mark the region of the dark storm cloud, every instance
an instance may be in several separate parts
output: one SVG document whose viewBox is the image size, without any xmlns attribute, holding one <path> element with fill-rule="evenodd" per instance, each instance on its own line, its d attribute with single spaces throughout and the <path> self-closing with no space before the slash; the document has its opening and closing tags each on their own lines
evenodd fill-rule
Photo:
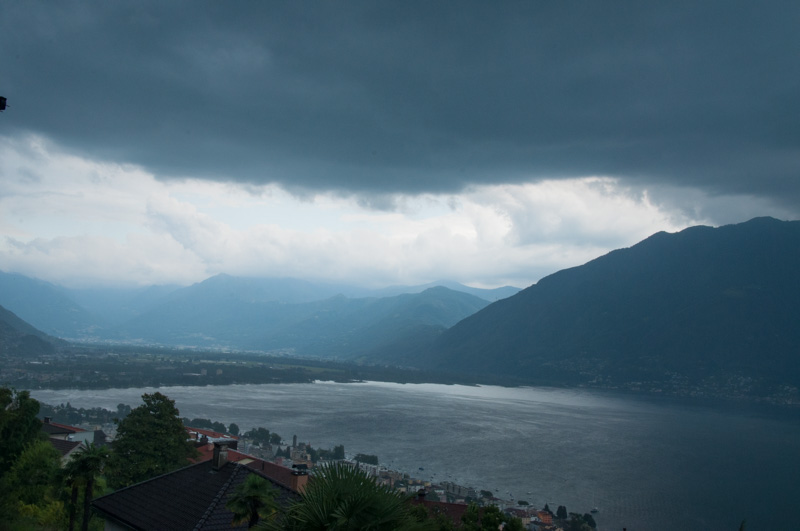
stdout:
<svg viewBox="0 0 800 531">
<path fill-rule="evenodd" d="M 797 202 L 800 164 L 800 5 L 796 2 L 254 2 L 250 3 L 102 2 L 4 2 L 0 7 L 0 88 L 12 107 L 0 119 L 0 134 L 39 133 L 81 153 L 110 160 L 140 164 L 162 177 L 194 176 L 252 182 L 278 182 L 287 187 L 364 193 L 454 191 L 468 184 L 529 181 L 540 178 L 609 175 L 649 183 L 699 186 L 713 193 L 748 193 Z"/>
</svg>

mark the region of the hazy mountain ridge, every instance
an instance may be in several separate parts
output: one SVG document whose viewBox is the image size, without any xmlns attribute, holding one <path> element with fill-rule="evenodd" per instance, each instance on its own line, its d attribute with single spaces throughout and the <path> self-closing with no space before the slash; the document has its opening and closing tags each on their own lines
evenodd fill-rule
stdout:
<svg viewBox="0 0 800 531">
<path fill-rule="evenodd" d="M 348 299 L 342 296 L 332 298 L 300 322 L 269 335 L 253 345 L 268 346 L 273 349 L 284 348 L 288 345 L 296 345 L 297 353 L 307 355 L 356 359 L 396 363 L 397 355 L 410 356 L 405 349 L 398 348 L 398 344 L 426 346 L 429 340 L 464 318 L 489 304 L 483 299 L 443 287 L 433 287 L 419 293 L 377 298 Z"/>
<path fill-rule="evenodd" d="M 509 383 L 561 383 L 702 393 L 716 386 L 722 395 L 749 394 L 774 397 L 782 388 L 795 396 L 800 380 L 800 221 L 783 222 L 770 218 L 757 218 L 744 223 L 716 228 L 692 227 L 674 234 L 658 233 L 629 248 L 616 250 L 578 267 L 559 271 L 513 296 L 494 302 L 442 286 L 389 297 L 348 297 L 332 284 L 318 291 L 314 283 L 290 279 L 250 279 L 219 275 L 194 285 L 145 299 L 150 306 L 119 326 L 86 325 L 87 314 L 57 287 L 17 275 L 0 274 L 0 281 L 20 280 L 10 300 L 28 302 L 27 309 L 43 304 L 42 318 L 68 323 L 97 337 L 118 341 L 209 348 L 274 351 L 508 378 Z M 7 290 L 0 292 L 0 304 L 10 295 Z M 65 319 L 58 311 L 85 319 Z"/>
<path fill-rule="evenodd" d="M 156 285 L 152 286 L 129 288 L 86 288 L 65 290 L 65 292 L 72 300 L 95 316 L 102 316 L 103 321 L 110 327 L 116 326 L 139 316 L 166 300 L 169 295 L 181 287 L 174 285 Z"/>
<path fill-rule="evenodd" d="M 408 293 L 390 296 L 352 297 L 341 294 L 383 293 L 383 290 L 370 290 L 347 285 L 319 283 L 289 278 L 245 278 L 221 274 L 184 288 L 153 286 L 141 288 L 101 288 L 70 290 L 20 275 L 0 273 L 0 279 L 10 287 L 0 292 L 0 303 L 8 300 L 13 309 L 21 308 L 29 314 L 32 322 L 48 331 L 72 339 L 93 341 L 97 340 L 210 348 L 229 348 L 253 350 L 289 350 L 315 356 L 384 358 L 378 345 L 418 343 L 418 338 L 406 339 L 405 334 L 428 336 L 436 334 L 490 303 L 486 299 L 440 287 L 423 289 L 419 286 L 393 287 L 390 292 L 405 289 Z M 448 283 L 491 298 L 517 289 L 484 290 Z M 70 320 L 63 314 L 81 317 Z"/>
<path fill-rule="evenodd" d="M 0 306 L 0 354 L 18 356 L 49 354 L 54 352 L 56 346 L 67 344 L 62 340 L 50 336 L 32 326 L 4 307 Z"/>
<path fill-rule="evenodd" d="M 79 305 L 61 288 L 50 283 L 15 273 L 5 273 L 0 271 L 0 304 L 33 326 L 51 335 L 64 338 L 73 338 L 94 334 L 108 324 L 101 316 L 94 315 Z"/>
<path fill-rule="evenodd" d="M 800 385 L 800 256 L 800 221 L 783 222 L 770 218 L 757 218 L 745 223 L 714 228 L 693 227 L 674 234 L 658 233 L 629 248 L 613 251 L 584 265 L 557 272 L 512 297 L 496 302 L 449 329 L 438 338 L 427 362 L 431 368 L 457 367 L 470 372 L 485 372 L 539 380 L 559 376 L 585 380 L 595 376 L 621 381 L 630 378 L 701 377 L 728 374 L 782 379 Z"/>
<path fill-rule="evenodd" d="M 432 288 L 421 293 L 378 298 L 350 298 L 340 295 L 319 301 L 294 304 L 274 301 L 243 301 L 233 294 L 221 297 L 198 300 L 193 296 L 174 299 L 114 330 L 117 340 L 133 340 L 138 339 L 170 345 L 184 345 L 233 348 L 263 351 L 290 350 L 300 354 L 327 357 L 354 358 L 373 351 L 376 344 L 391 343 L 402 338 L 401 330 L 409 326 L 435 327 L 442 330 L 486 306 L 489 302 L 468 294 L 455 292 L 446 288 Z"/>
</svg>

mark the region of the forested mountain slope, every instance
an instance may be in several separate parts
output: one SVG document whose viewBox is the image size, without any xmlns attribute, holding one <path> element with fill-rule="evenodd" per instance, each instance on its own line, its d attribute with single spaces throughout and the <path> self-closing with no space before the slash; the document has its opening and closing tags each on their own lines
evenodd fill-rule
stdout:
<svg viewBox="0 0 800 531">
<path fill-rule="evenodd" d="M 66 344 L 66 342 L 48 335 L 32 326 L 4 307 L 0 306 L 0 354 L 5 355 L 25 357 L 53 353 L 58 345 Z"/>
<path fill-rule="evenodd" d="M 539 380 L 556 379 L 582 381 L 599 378 L 614 381 L 744 377 L 800 384 L 800 222 L 758 218 L 745 223 L 714 228 L 698 226 L 674 234 L 658 233 L 632 247 L 611 252 L 584 265 L 558 272 L 513 296 L 497 302 L 452 327 L 438 338 L 427 365 L 476 373 L 485 372 Z"/>
</svg>

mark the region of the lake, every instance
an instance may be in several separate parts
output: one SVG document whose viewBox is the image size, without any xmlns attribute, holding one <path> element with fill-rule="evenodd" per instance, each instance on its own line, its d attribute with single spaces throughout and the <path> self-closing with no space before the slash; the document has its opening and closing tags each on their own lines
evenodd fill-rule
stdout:
<svg viewBox="0 0 800 531">
<path fill-rule="evenodd" d="M 496 492 L 497 497 L 523 499 L 538 507 L 565 505 L 569 511 L 584 513 L 594 506 L 600 508 L 595 517 L 600 530 L 738 530 L 741 520 L 747 518 L 747 531 L 800 528 L 798 511 L 800 495 L 800 412 L 776 408 L 634 396 L 584 390 L 366 382 L 354 384 L 320 382 L 313 384 L 238 385 L 213 387 L 166 387 L 158 390 L 175 400 L 182 416 L 236 423 L 244 431 L 256 426 L 326 449 L 343 443 L 349 456 L 359 452 L 378 455 L 380 463 L 424 479 L 445 480 Z M 116 409 L 117 404 L 140 405 L 140 396 L 154 388 L 97 390 L 35 390 L 31 395 L 45 403 Z"/>
</svg>

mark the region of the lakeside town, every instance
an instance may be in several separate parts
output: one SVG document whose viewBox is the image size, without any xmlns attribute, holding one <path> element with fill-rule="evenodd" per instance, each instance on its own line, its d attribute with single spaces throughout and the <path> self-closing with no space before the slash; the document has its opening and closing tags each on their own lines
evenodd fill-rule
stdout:
<svg viewBox="0 0 800 531">
<path fill-rule="evenodd" d="M 596 507 L 583 514 L 568 513 L 566 507 L 559 506 L 553 510 L 546 504 L 542 507 L 536 507 L 528 501 L 500 491 L 482 490 L 477 487 L 461 485 L 450 479 L 425 478 L 427 472 L 421 467 L 416 471 L 401 471 L 379 464 L 378 456 L 365 454 L 346 455 L 343 445 L 335 446 L 332 450 L 315 448 L 293 436 L 291 441 L 284 441 L 282 437 L 261 427 L 241 433 L 237 424 L 226 425 L 206 419 L 193 419 L 183 418 L 183 422 L 187 437 L 196 448 L 198 456 L 191 460 L 194 464 L 212 462 L 216 466 L 229 462 L 258 470 L 272 480 L 296 492 L 301 492 L 321 467 L 337 463 L 361 470 L 378 484 L 408 496 L 413 502 L 450 520 L 458 528 L 471 506 L 496 508 L 508 518 L 518 518 L 524 529 L 535 531 L 564 531 L 568 519 L 578 517 L 592 529 L 597 528 L 592 514 L 599 512 Z M 68 404 L 55 407 L 42 403 L 43 414 L 56 414 L 58 419 L 92 418 L 103 423 L 82 422 L 72 425 L 57 422 L 51 417 L 42 415 L 42 426 L 53 444 L 66 459 L 91 443 L 95 445 L 111 445 L 116 434 L 117 423 L 109 420 L 111 414 L 127 415 L 131 407 L 120 404 L 116 412 L 94 408 L 90 410 L 72 408 Z"/>
</svg>

